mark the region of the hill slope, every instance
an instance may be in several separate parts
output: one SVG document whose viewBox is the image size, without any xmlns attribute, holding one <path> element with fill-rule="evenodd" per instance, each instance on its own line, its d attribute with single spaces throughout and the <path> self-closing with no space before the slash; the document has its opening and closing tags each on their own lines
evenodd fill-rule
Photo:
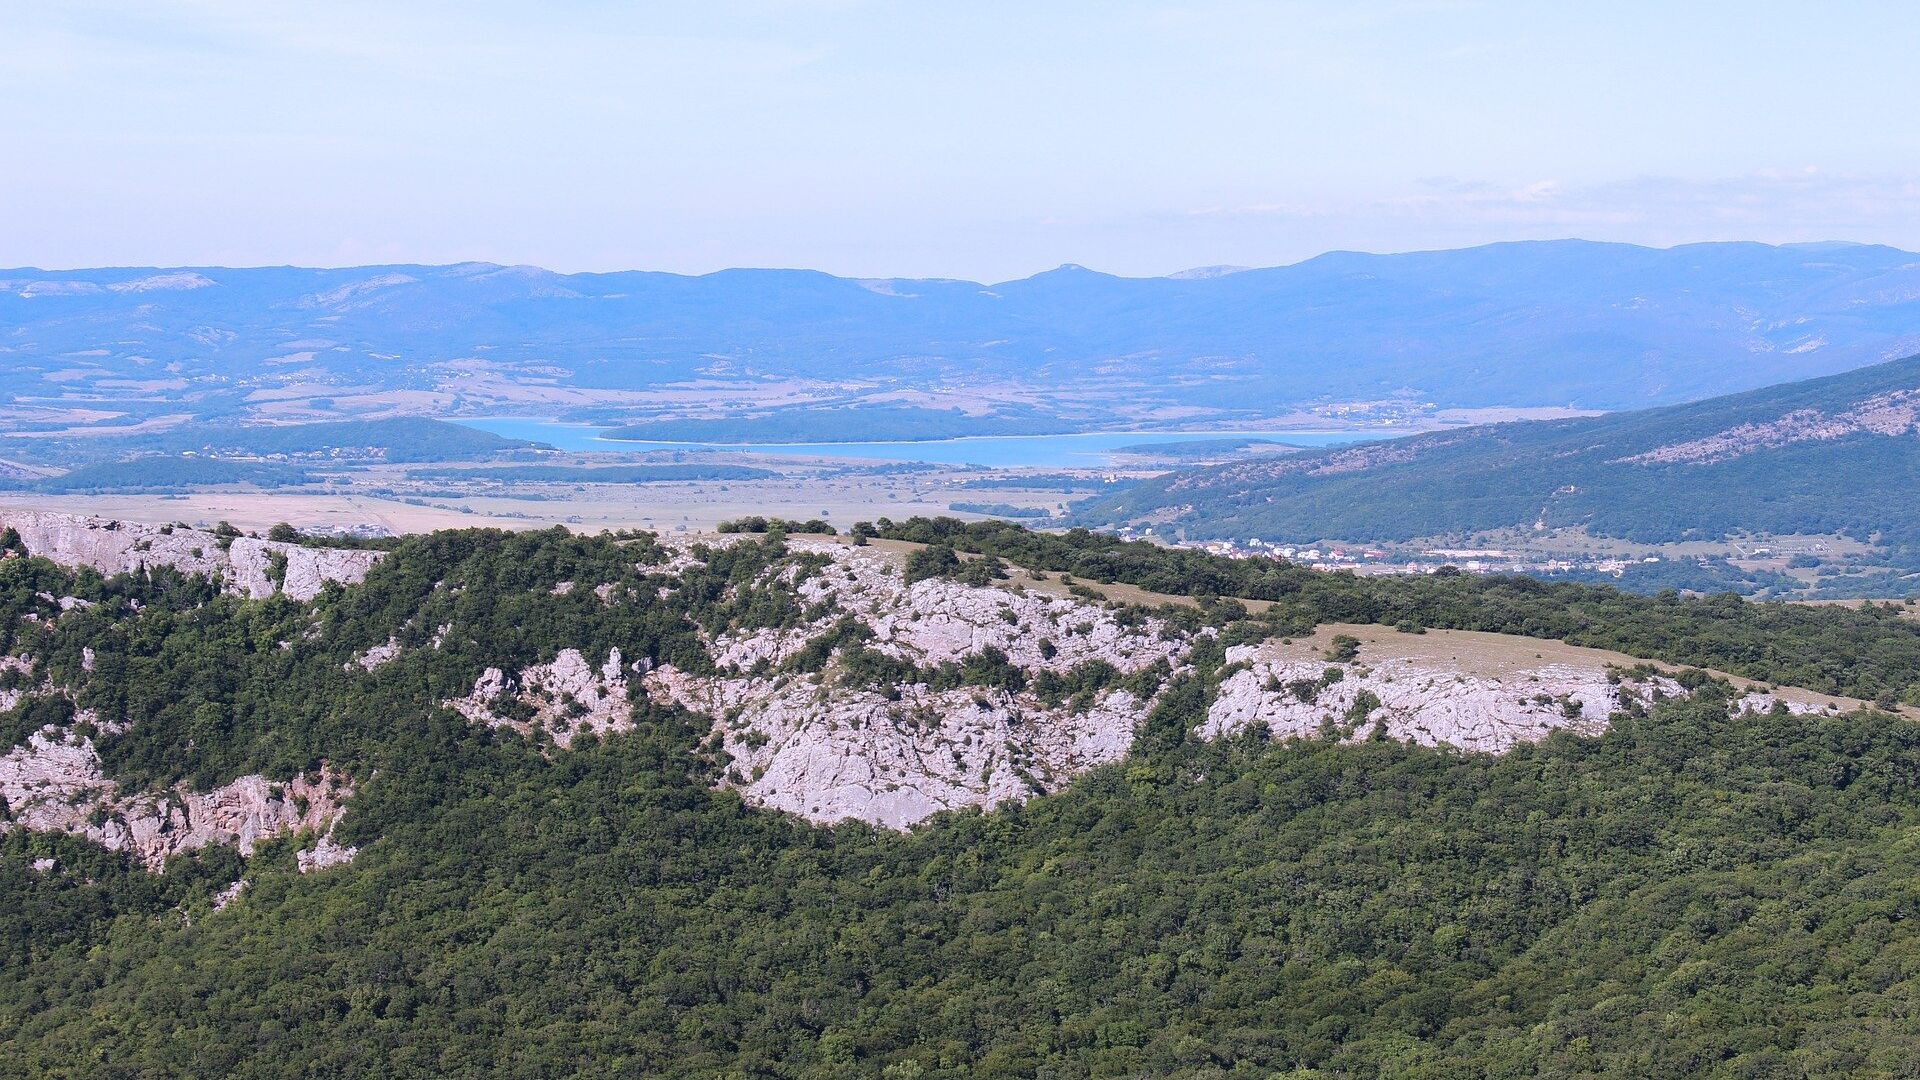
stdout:
<svg viewBox="0 0 1920 1080">
<path fill-rule="evenodd" d="M 1496 425 L 1171 474 L 1079 507 L 1081 520 L 1105 524 L 1150 520 L 1173 523 L 1192 536 L 1227 538 L 1398 540 L 1500 529 L 1580 527 L 1598 535 L 1653 542 L 1722 537 L 1732 532 L 1841 533 L 1884 544 L 1893 566 L 1920 567 L 1920 418 L 1920 356 L 1842 374 L 1678 406 L 1573 420 Z"/>
<path fill-rule="evenodd" d="M 1621 408 L 1684 400 L 1860 366 L 1920 349 L 1920 257 L 1890 248 L 1853 245 L 1700 244 L 1666 250 L 1564 240 L 1401 255 L 1329 254 L 1294 265 L 1200 278 L 1121 279 L 1074 266 L 995 285 L 939 280 L 849 280 L 805 270 L 731 270 L 699 277 L 640 272 L 573 274 L 492 265 L 158 270 L 0 271 L 0 322 L 14 328 L 3 348 L 15 394 L 35 398 L 37 410 L 105 401 L 136 419 L 189 412 L 195 415 L 471 415 L 530 404 L 616 421 L 635 401 L 621 392 L 694 377 L 751 383 L 771 377 L 934 389 L 1014 382 L 1029 389 L 1078 391 L 1112 413 L 1122 403 L 1199 408 L 1223 417 L 1270 414 L 1289 404 L 1405 397 L 1444 406 L 1539 405 Z"/>
<path fill-rule="evenodd" d="M 408 538 L 305 597 L 177 572 L 222 537 L 50 517 L 17 530 L 0 565 L 0 695 L 0 1073 L 53 1077 L 240 1076 L 1079 1077 L 1269 1075 L 1904 1076 L 1916 985 L 1920 728 L 1884 711 L 1803 707 L 1696 673 L 1594 669 L 1583 701 L 1547 696 L 1547 642 L 1515 638 L 1499 672 L 1415 673 L 1380 634 L 1302 640 L 1327 617 L 1419 612 L 1428 623 L 1582 637 L 1783 682 L 1806 674 L 1843 693 L 1920 699 L 1920 626 L 1888 612 L 1628 597 L 1606 589 L 1458 578 L 1370 582 L 1085 537 L 938 521 L 900 526 L 1184 592 L 1227 578 L 1276 599 L 1254 617 L 1233 604 L 1140 610 L 927 548 L 736 535 L 693 545 L 654 537 L 470 531 Z M 1445 721 L 1524 717 L 1466 752 Z M 1437 664 L 1487 635 L 1407 634 Z"/>
</svg>

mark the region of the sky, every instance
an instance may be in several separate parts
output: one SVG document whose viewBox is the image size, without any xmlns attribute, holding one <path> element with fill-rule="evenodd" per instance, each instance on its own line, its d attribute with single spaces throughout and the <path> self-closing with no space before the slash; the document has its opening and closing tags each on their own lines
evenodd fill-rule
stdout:
<svg viewBox="0 0 1920 1080">
<path fill-rule="evenodd" d="M 812 267 L 842 275 L 1009 279 L 1068 262 L 1142 277 L 1209 265 L 1276 265 L 1335 249 L 1398 251 L 1570 236 L 1661 245 L 1704 240 L 1851 240 L 1920 248 L 1920 5 L 1902 2 L 1426 2 L 705 0 L 699 3 L 193 0 L 0 0 L 0 266 L 351 264 L 483 260 L 574 270 L 653 269 L 698 273 L 734 266 Z"/>
</svg>

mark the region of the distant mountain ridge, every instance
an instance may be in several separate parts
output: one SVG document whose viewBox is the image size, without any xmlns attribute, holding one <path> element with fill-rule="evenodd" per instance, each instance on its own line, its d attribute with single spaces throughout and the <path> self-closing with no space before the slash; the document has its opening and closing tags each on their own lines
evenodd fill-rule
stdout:
<svg viewBox="0 0 1920 1080">
<path fill-rule="evenodd" d="M 571 274 L 487 264 L 310 269 L 138 268 L 72 271 L 0 270 L 0 351 L 28 425 L 45 409 L 110 405 L 133 421 L 176 413 L 314 419 L 337 415 L 471 415 L 517 401 L 612 423 L 643 419 L 621 395 L 693 377 L 750 384 L 788 378 L 844 387 L 843 404 L 866 390 L 927 392 L 1010 385 L 1057 396 L 1050 408 L 1085 418 L 1176 407 L 1200 418 L 1268 416 L 1303 403 L 1397 398 L 1451 406 L 1564 405 L 1617 409 L 1679 401 L 1854 368 L 1920 350 L 1920 254 L 1866 245 L 1702 244 L 1666 249 L 1558 240 L 1395 255 L 1335 252 L 1286 267 L 1208 270 L 1129 280 L 1070 265 L 1013 282 L 840 278 L 810 270 L 731 270 L 695 277 L 645 271 Z"/>
<path fill-rule="evenodd" d="M 1741 532 L 1843 534 L 1885 546 L 1892 566 L 1919 569 L 1920 565 L 1920 355 L 1855 371 L 1682 405 L 1578 419 L 1494 425 L 1169 474 L 1082 506 L 1077 515 L 1088 523 L 1160 522 L 1199 537 L 1401 540 L 1503 529 L 1582 527 L 1598 535 L 1648 542 L 1720 538 Z"/>
</svg>

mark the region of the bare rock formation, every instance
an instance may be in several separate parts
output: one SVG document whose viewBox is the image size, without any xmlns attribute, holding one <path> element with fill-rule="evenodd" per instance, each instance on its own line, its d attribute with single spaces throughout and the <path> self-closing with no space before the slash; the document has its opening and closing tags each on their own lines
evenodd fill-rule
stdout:
<svg viewBox="0 0 1920 1080">
<path fill-rule="evenodd" d="M 1810 441 L 1827 441 L 1863 433 L 1892 436 L 1920 433 L 1920 390 L 1895 390 L 1860 401 L 1849 408 L 1831 414 L 1818 409 L 1800 409 L 1766 422 L 1742 424 L 1705 437 L 1662 446 L 1618 461 L 1637 464 L 1672 463 L 1706 463 L 1728 460 L 1754 451 Z"/>
<path fill-rule="evenodd" d="M 1089 661 L 1101 661 L 1125 675 L 1165 662 L 1170 671 L 1182 663 L 1191 645 L 1156 617 L 1128 619 L 1089 601 L 932 578 L 907 585 L 896 557 L 875 549 L 794 538 L 789 548 L 827 558 L 826 567 L 791 583 L 809 605 L 823 605 L 827 613 L 797 626 L 720 635 L 708 644 L 719 675 L 695 675 L 666 665 L 643 678 L 647 694 L 714 719 L 714 737 L 733 761 L 724 781 L 753 803 L 790 811 L 816 822 L 851 818 L 903 828 L 945 809 L 991 806 L 1059 788 L 1081 772 L 1123 758 L 1150 703 L 1121 688 L 1102 689 L 1089 701 L 1046 706 L 1035 693 L 971 688 L 935 690 L 923 682 L 888 688 L 848 685 L 831 670 L 816 675 L 764 673 L 789 661 L 843 618 L 851 618 L 872 634 L 863 646 L 923 669 L 996 651 L 1027 674 L 1066 673 Z M 686 570 L 692 557 L 682 550 L 671 564 Z"/>
<path fill-rule="evenodd" d="M 350 671 L 355 665 L 370 673 L 400 655 L 401 647 L 396 637 L 390 636 L 388 640 L 381 644 L 369 647 L 354 657 L 347 666 Z"/>
<path fill-rule="evenodd" d="M 249 854 L 260 841 L 305 829 L 326 833 L 339 816 L 352 788 L 346 779 L 327 771 L 279 785 L 257 775 L 244 776 L 206 793 L 177 788 L 162 792 L 128 792 L 102 773 L 101 761 L 90 739 L 73 732 L 50 728 L 34 733 L 27 742 L 0 755 L 0 792 L 12 817 L 0 829 L 19 828 L 79 835 L 112 850 L 129 852 L 150 870 L 159 871 L 171 855 L 214 844 L 233 843 Z"/>
<path fill-rule="evenodd" d="M 1227 662 L 1248 664 L 1223 682 L 1199 734 L 1215 739 L 1260 723 L 1276 736 L 1365 738 L 1376 734 L 1429 746 L 1447 745 L 1465 750 L 1499 752 L 1562 729 L 1591 734 L 1603 729 L 1609 716 L 1624 705 L 1624 696 L 1643 692 L 1637 684 L 1610 681 L 1605 670 L 1547 663 L 1528 673 L 1505 677 L 1466 673 L 1456 667 L 1412 660 L 1386 659 L 1373 663 L 1333 663 L 1263 655 L 1261 646 L 1241 646 L 1228 650 Z"/>
<path fill-rule="evenodd" d="M 562 648 L 553 661 L 528 667 L 510 679 L 500 668 L 487 668 L 476 681 L 470 695 L 444 703 L 474 722 L 531 734 L 536 728 L 549 734 L 557 746 L 566 749 L 581 732 L 602 734 L 633 728 L 628 685 L 619 648 L 613 648 L 604 663 L 596 669 L 579 650 Z"/>
<path fill-rule="evenodd" d="M 1768 713 L 1782 711 L 1789 715 L 1834 714 L 1841 710 L 1835 703 L 1820 704 L 1772 693 L 1753 691 L 1745 694 L 1733 702 L 1730 708 L 1732 712 Z"/>
<path fill-rule="evenodd" d="M 206 531 L 170 526 L 156 526 L 85 516 L 26 510 L 0 510 L 0 529 L 12 528 L 19 534 L 28 552 L 68 567 L 86 566 L 108 575 L 166 565 L 188 574 L 219 575 L 229 591 L 259 599 L 280 591 L 297 600 L 313 599 L 330 580 L 348 584 L 360 582 L 384 554 L 379 551 L 317 548 L 247 537 L 223 538 Z"/>
<path fill-rule="evenodd" d="M 338 844 L 330 827 L 320 838 L 315 846 L 297 853 L 296 858 L 299 873 L 310 873 L 350 863 L 358 852 L 358 848 Z"/>
<path fill-rule="evenodd" d="M 666 665 L 647 676 L 647 688 L 656 698 L 717 719 L 714 734 L 733 762 L 725 780 L 753 804 L 786 810 L 817 823 L 856 819 L 901 829 L 941 811 L 961 807 L 988 807 L 1060 788 L 1080 773 L 1126 756 L 1145 705 L 1124 689 L 1108 690 L 1086 708 L 1044 707 L 1032 694 L 960 689 L 937 691 L 922 683 L 898 687 L 897 696 L 795 676 L 728 678 L 696 677 Z"/>
<path fill-rule="evenodd" d="M 870 646 L 892 657 L 935 666 L 996 648 L 1022 669 L 1064 672 L 1088 660 L 1104 660 L 1123 673 L 1132 673 L 1161 660 L 1174 661 L 1189 649 L 1160 619 L 1147 617 L 1127 626 L 1114 612 L 1080 599 L 967 585 L 940 577 L 906 584 L 896 558 L 882 551 L 810 540 L 789 540 L 790 549 L 828 557 L 828 567 L 797 582 L 798 593 L 809 603 L 829 602 L 830 615 L 792 628 L 723 636 L 712 643 L 713 659 L 719 667 L 747 670 L 760 661 L 781 664 L 842 616 L 850 616 L 874 633 Z"/>
<path fill-rule="evenodd" d="M 1399 654 L 1340 663 L 1303 655 L 1301 647 L 1270 642 L 1255 646 L 1237 646 L 1226 651 L 1229 668 L 1239 667 L 1223 681 L 1198 734 L 1215 739 L 1259 725 L 1277 737 L 1392 738 L 1429 746 L 1449 746 L 1468 751 L 1499 753 L 1562 730 L 1590 735 L 1602 733 L 1614 714 L 1689 695 L 1689 691 L 1672 677 L 1647 669 L 1629 670 L 1591 657 L 1590 651 L 1557 646 L 1558 658 L 1516 663 L 1510 658 L 1443 658 L 1437 649 L 1407 650 Z M 1729 704 L 1731 713 L 1783 710 L 1794 715 L 1838 711 L 1838 705 L 1795 696 L 1748 690 Z M 1474 635 L 1480 642 L 1500 635 Z"/>
</svg>

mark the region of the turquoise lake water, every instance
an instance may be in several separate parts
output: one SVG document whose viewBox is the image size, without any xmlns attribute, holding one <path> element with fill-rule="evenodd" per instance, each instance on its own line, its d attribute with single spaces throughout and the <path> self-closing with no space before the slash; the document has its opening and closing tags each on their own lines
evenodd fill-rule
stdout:
<svg viewBox="0 0 1920 1080">
<path fill-rule="evenodd" d="M 759 444 L 716 444 L 621 441 L 601 438 L 596 427 L 532 418 L 489 418 L 457 421 L 465 425 L 506 437 L 538 441 L 571 452 L 642 452 L 666 450 L 719 450 L 780 456 L 801 455 L 865 460 L 1001 467 L 1087 467 L 1108 464 L 1118 447 L 1154 443 L 1173 443 L 1227 437 L 1258 437 L 1301 446 L 1342 445 L 1376 438 L 1349 432 L 1271 431 L 1102 432 L 1035 436 L 986 436 L 917 441 Z"/>
</svg>

